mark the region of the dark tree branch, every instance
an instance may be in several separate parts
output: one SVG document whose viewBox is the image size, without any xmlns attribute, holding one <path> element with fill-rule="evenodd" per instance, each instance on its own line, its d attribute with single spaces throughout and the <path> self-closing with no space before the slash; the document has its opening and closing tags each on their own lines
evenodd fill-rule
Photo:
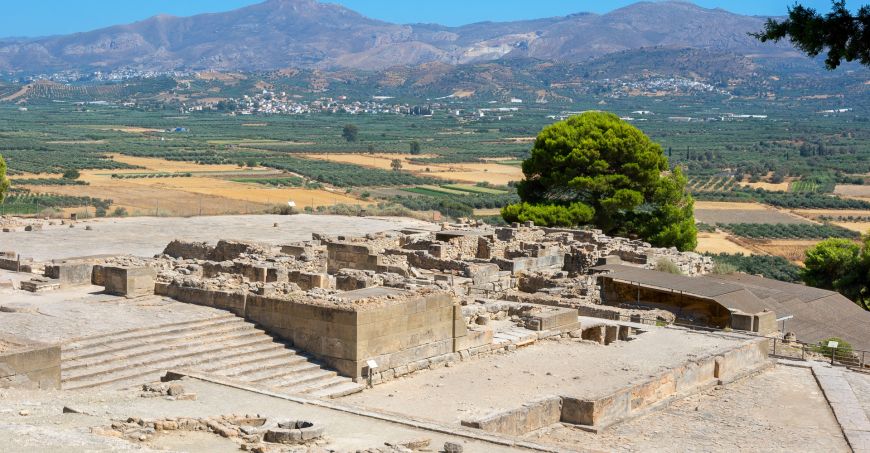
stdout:
<svg viewBox="0 0 870 453">
<path fill-rule="evenodd" d="M 832 1 L 832 10 L 824 15 L 819 14 L 813 9 L 797 4 L 789 9 L 788 18 L 780 22 L 773 19 L 768 19 L 762 32 L 749 34 L 763 42 L 771 41 L 778 42 L 783 39 L 787 39 L 803 52 L 813 58 L 826 51 L 825 65 L 829 69 L 835 69 L 843 62 L 857 61 L 866 66 L 870 66 L 870 6 L 862 6 L 854 16 L 846 7 L 845 0 Z"/>
</svg>

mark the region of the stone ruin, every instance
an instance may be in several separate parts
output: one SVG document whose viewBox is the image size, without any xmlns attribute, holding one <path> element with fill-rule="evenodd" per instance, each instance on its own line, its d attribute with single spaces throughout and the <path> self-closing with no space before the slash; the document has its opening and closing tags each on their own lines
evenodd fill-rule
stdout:
<svg viewBox="0 0 870 453">
<path fill-rule="evenodd" d="M 152 294 L 170 297 L 179 301 L 223 309 L 246 319 L 354 380 L 368 379 L 375 383 L 472 356 L 503 351 L 513 345 L 495 342 L 490 322 L 539 332 L 536 338 L 578 331 L 577 314 L 612 319 L 637 315 L 671 322 L 675 315 L 665 310 L 601 306 L 597 280 L 590 270 L 596 265 L 615 262 L 650 268 L 667 259 L 688 275 L 708 273 L 713 265 L 709 257 L 651 246 L 641 241 L 608 237 L 599 231 L 536 227 L 530 223 L 501 227 L 465 223 L 442 225 L 441 231 L 401 230 L 357 237 L 316 234 L 308 241 L 276 246 L 222 239 L 215 245 L 175 240 L 153 259 L 122 256 L 71 259 L 43 263 L 44 275 L 22 283 L 22 288 L 36 291 L 81 284 L 103 285 L 108 293 L 131 298 Z M 596 331 L 575 332 L 575 336 L 597 341 L 607 335 Z M 19 266 L 21 259 L 9 253 L 4 265 Z M 378 364 L 377 370 L 369 367 L 370 360 Z"/>
</svg>

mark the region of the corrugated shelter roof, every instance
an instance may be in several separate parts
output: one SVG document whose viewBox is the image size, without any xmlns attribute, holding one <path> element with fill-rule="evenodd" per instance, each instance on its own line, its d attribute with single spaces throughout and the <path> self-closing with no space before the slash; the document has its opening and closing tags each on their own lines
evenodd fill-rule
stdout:
<svg viewBox="0 0 870 453">
<path fill-rule="evenodd" d="M 800 341 L 812 343 L 832 337 L 838 337 L 852 344 L 855 349 L 870 351 L 870 313 L 837 292 L 740 273 L 725 275 L 689 277 L 624 265 L 599 265 L 592 270 L 606 273 L 607 277 L 649 288 L 683 293 L 710 299 L 727 308 L 738 309 L 747 313 L 756 313 L 765 309 L 775 312 L 778 318 L 790 315 L 794 318 L 786 321 L 786 331 L 794 332 Z"/>
<path fill-rule="evenodd" d="M 740 285 L 703 277 L 691 277 L 618 264 L 611 264 L 594 267 L 593 270 L 601 272 L 607 272 L 606 277 L 653 289 L 660 289 L 710 299 L 729 309 L 736 309 L 748 313 L 756 313 L 764 310 L 765 306 L 761 302 L 757 296 Z"/>
<path fill-rule="evenodd" d="M 786 330 L 794 332 L 802 342 L 815 342 L 832 337 L 838 337 L 852 344 L 855 349 L 870 351 L 870 313 L 837 292 L 745 274 L 731 274 L 705 278 L 729 284 L 736 284 L 742 286 L 757 296 L 766 307 L 776 313 L 778 317 L 791 316 L 795 318 L 786 321 Z"/>
</svg>

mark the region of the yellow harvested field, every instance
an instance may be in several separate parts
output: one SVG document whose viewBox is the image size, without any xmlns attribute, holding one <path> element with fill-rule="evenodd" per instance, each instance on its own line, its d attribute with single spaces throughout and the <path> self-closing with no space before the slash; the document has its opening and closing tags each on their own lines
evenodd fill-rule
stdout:
<svg viewBox="0 0 870 453">
<path fill-rule="evenodd" d="M 422 165 L 409 162 L 409 158 L 431 157 L 433 155 L 388 154 L 383 153 L 367 154 L 335 154 L 321 153 L 304 155 L 308 158 L 359 165 L 364 167 L 377 168 L 387 170 L 391 169 L 392 160 L 399 159 L 403 161 L 402 169 L 422 176 L 428 176 L 441 179 L 473 183 L 484 181 L 497 185 L 504 185 L 511 181 L 518 181 L 523 179 L 522 169 L 516 166 L 504 165 L 496 163 L 443 163 Z"/>
<path fill-rule="evenodd" d="M 129 133 L 140 134 L 155 132 L 163 132 L 163 129 L 145 128 L 141 127 L 119 126 L 82 126 L 99 130 L 108 131 L 117 131 Z"/>
<path fill-rule="evenodd" d="M 759 203 L 749 202 L 725 202 L 703 201 L 695 201 L 694 208 L 697 209 L 722 210 L 765 210 L 769 209 L 768 207 Z"/>
<path fill-rule="evenodd" d="M 234 171 L 239 169 L 238 166 L 229 164 L 215 165 L 203 165 L 192 162 L 177 161 L 173 161 L 157 158 L 140 157 L 117 154 L 110 155 L 114 161 L 120 162 L 144 168 L 148 170 L 168 173 L 183 172 L 224 171 Z M 111 170 L 111 173 L 132 173 L 141 172 L 141 168 L 134 170 Z M 108 171 L 104 170 L 99 173 L 105 173 Z"/>
<path fill-rule="evenodd" d="M 272 188 L 258 184 L 233 182 L 228 180 L 205 177 L 187 177 L 183 178 L 145 178 L 128 180 L 133 184 L 154 188 L 173 190 L 178 190 L 190 193 L 219 196 L 224 198 L 271 205 L 285 205 L 289 201 L 295 202 L 297 207 L 331 205 L 336 204 L 358 204 L 358 200 L 343 193 L 318 189 L 314 190 L 298 188 Z"/>
<path fill-rule="evenodd" d="M 870 233 L 870 222 L 837 222 L 833 222 L 833 224 L 859 233 L 864 234 Z"/>
<path fill-rule="evenodd" d="M 745 255 L 755 254 L 755 252 L 736 243 L 725 233 L 721 232 L 698 232 L 698 245 L 695 250 L 697 253 L 725 253 L 734 254 L 741 253 Z"/>
<path fill-rule="evenodd" d="M 742 182 L 741 185 L 747 186 L 756 189 L 760 188 L 764 190 L 773 191 L 788 191 L 789 189 L 790 182 L 775 183 L 767 182 Z"/>
<path fill-rule="evenodd" d="M 834 209 L 798 209 L 790 211 L 796 214 L 811 219 L 815 219 L 821 216 L 836 217 L 846 217 L 850 216 L 855 217 L 870 217 L 870 210 L 856 210 Z"/>
<path fill-rule="evenodd" d="M 308 206 L 320 206 L 338 204 L 368 204 L 342 192 L 334 192 L 322 189 L 284 188 L 271 187 L 253 183 L 242 183 L 214 177 L 203 176 L 164 178 L 141 178 L 127 179 L 111 178 L 112 173 L 135 173 L 143 170 L 87 170 L 81 172 L 81 179 L 90 184 L 81 186 L 24 187 L 36 192 L 48 192 L 66 195 L 83 196 L 113 200 L 113 207 L 125 207 L 131 215 L 175 215 L 180 216 L 248 213 L 261 212 L 275 205 L 286 206 L 288 201 L 293 201 L 300 210 Z M 238 170 L 235 165 L 200 165 L 189 162 L 168 161 L 161 159 L 114 155 L 116 161 L 140 166 L 152 171 L 167 173 Z"/>
<path fill-rule="evenodd" d="M 753 245 L 760 250 L 771 255 L 781 256 L 795 263 L 802 263 L 805 256 L 805 251 L 821 241 L 819 240 L 767 240 L 763 241 L 753 241 Z"/>
<path fill-rule="evenodd" d="M 846 197 L 855 198 L 870 198 L 870 186 L 864 185 L 849 185 L 839 184 L 835 186 L 835 194 Z"/>
</svg>

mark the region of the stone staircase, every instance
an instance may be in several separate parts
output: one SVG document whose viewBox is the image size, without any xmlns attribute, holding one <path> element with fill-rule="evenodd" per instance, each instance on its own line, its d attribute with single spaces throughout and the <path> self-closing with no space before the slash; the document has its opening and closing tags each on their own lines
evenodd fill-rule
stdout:
<svg viewBox="0 0 870 453">
<path fill-rule="evenodd" d="M 236 381 L 271 388 L 277 392 L 323 398 L 334 398 L 361 391 L 365 387 L 305 357 L 243 319 L 231 314 L 223 314 L 212 318 L 161 325 L 75 339 L 62 346 L 62 389 L 80 389 L 104 386 L 122 387 L 156 381 L 169 369 L 183 369 L 213 374 Z"/>
</svg>

